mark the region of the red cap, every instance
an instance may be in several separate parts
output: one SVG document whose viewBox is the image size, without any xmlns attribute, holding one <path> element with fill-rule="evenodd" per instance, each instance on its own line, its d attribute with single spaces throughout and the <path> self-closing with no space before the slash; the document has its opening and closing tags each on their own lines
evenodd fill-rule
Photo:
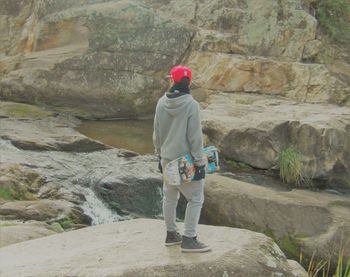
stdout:
<svg viewBox="0 0 350 277">
<path fill-rule="evenodd" d="M 190 79 L 191 82 L 192 80 L 192 75 L 191 71 L 188 67 L 184 66 L 182 66 L 178 65 L 178 66 L 173 67 L 170 72 L 170 75 L 172 79 L 175 83 L 179 83 L 183 77 L 186 77 Z"/>
</svg>

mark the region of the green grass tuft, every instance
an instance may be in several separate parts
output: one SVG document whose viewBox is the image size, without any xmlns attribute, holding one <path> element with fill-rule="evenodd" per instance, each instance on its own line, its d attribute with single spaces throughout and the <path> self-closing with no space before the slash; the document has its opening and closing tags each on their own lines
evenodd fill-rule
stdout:
<svg viewBox="0 0 350 277">
<path fill-rule="evenodd" d="M 279 154 L 278 159 L 280 170 L 280 176 L 283 182 L 297 186 L 299 186 L 303 183 L 304 179 L 302 173 L 302 165 L 301 160 L 302 156 L 300 152 L 296 149 L 295 148 L 290 146 L 282 150 Z"/>
</svg>

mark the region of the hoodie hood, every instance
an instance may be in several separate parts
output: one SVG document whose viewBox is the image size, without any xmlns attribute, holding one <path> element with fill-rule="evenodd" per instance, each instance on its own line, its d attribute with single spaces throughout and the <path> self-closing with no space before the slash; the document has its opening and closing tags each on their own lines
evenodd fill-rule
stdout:
<svg viewBox="0 0 350 277">
<path fill-rule="evenodd" d="M 180 113 L 184 113 L 193 102 L 193 96 L 189 94 L 185 94 L 178 97 L 173 98 L 169 98 L 168 95 L 170 96 L 173 93 L 167 92 L 161 99 L 162 104 L 162 108 L 168 113 L 173 116 L 175 116 Z"/>
</svg>

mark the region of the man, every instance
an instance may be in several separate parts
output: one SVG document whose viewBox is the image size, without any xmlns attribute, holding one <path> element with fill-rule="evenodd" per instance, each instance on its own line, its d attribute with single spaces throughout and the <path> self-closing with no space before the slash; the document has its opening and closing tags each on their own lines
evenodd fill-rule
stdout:
<svg viewBox="0 0 350 277">
<path fill-rule="evenodd" d="M 195 168 L 195 174 L 194 181 L 177 186 L 169 185 L 164 181 L 163 188 L 164 197 L 163 200 L 163 211 L 167 232 L 165 244 L 169 246 L 181 243 L 181 248 L 182 252 L 205 252 L 211 250 L 208 246 L 198 241 L 196 231 L 204 198 L 204 188 L 205 168 L 202 151 L 203 145 L 203 140 L 200 116 L 200 108 L 198 102 L 194 100 L 190 93 L 190 86 L 192 79 L 192 74 L 189 68 L 184 66 L 176 66 L 171 69 L 170 74 L 172 81 L 172 88 L 160 98 L 157 104 L 154 122 L 153 140 L 156 152 L 160 156 L 159 166 L 160 172 L 171 161 L 184 155 L 190 153 L 194 162 Z M 181 238 L 176 225 L 176 208 L 180 194 L 180 192 L 184 195 L 188 202 L 185 214 L 184 226 L 185 226 L 184 234 Z"/>
</svg>

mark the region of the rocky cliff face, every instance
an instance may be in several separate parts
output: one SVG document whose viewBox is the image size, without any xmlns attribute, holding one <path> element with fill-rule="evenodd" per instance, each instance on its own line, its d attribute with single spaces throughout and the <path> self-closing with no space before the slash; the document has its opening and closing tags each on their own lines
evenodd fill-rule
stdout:
<svg viewBox="0 0 350 277">
<path fill-rule="evenodd" d="M 252 92 L 284 96 L 304 102 L 330 102 L 349 105 L 349 76 L 342 74 L 341 78 L 328 66 L 320 63 L 322 42 L 316 38 L 317 21 L 309 12 L 309 1 L 294 0 L 282 1 L 230 1 L 224 0 L 206 1 L 155 1 L 151 0 L 137 1 L 130 0 L 116 1 L 94 0 L 66 1 L 35 0 L 27 1 L 1 1 L 0 30 L 1 43 L 0 50 L 0 98 L 10 100 L 50 105 L 83 117 L 110 117 L 133 116 L 152 112 L 157 98 L 168 85 L 165 78 L 170 67 L 177 63 L 187 63 L 193 68 L 195 77 L 194 84 L 199 87 L 217 91 L 236 92 Z M 303 61 L 317 60 L 317 64 Z"/>
</svg>

